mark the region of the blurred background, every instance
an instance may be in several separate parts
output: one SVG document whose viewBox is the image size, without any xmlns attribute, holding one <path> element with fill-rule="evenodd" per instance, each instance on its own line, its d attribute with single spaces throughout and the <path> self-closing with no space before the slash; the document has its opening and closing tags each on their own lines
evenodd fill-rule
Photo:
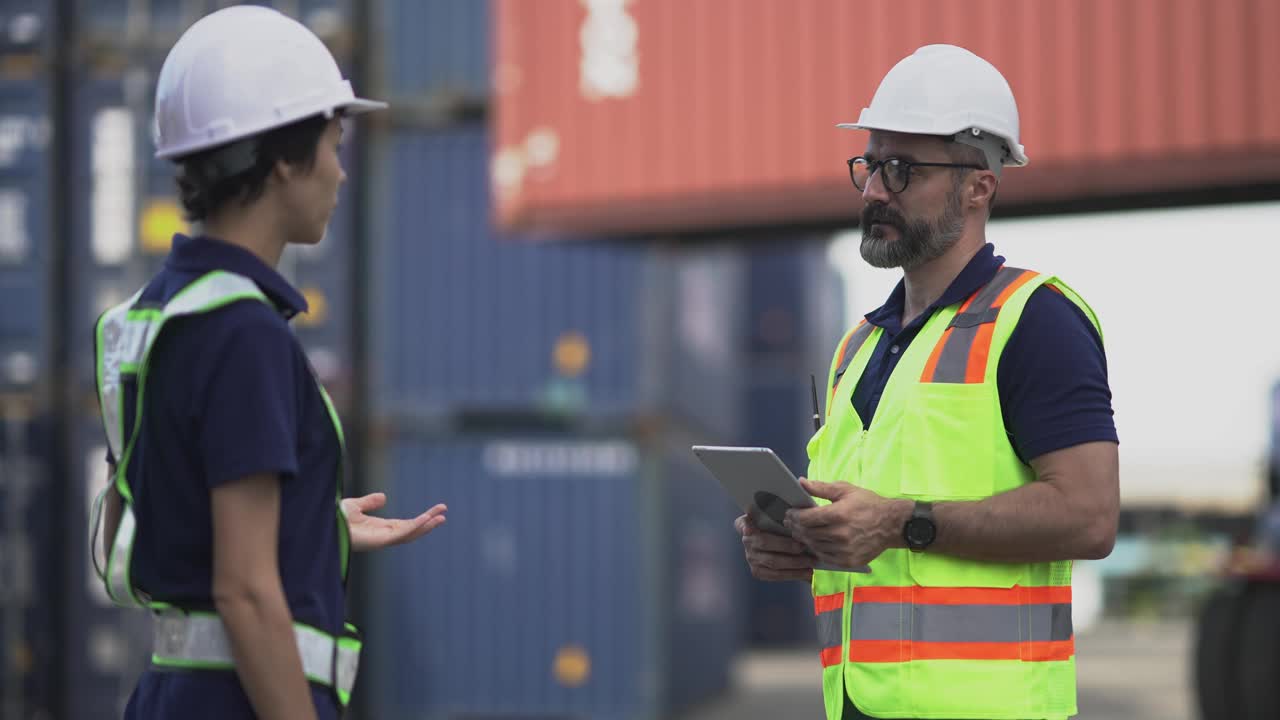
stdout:
<svg viewBox="0 0 1280 720">
<path fill-rule="evenodd" d="M 865 267 L 858 253 L 858 200 L 844 166 L 867 139 L 833 125 L 855 119 L 892 63 L 930 41 L 962 44 L 1000 67 L 1017 96 L 1031 166 L 1006 173 L 988 236 L 1013 264 L 1057 273 L 1089 299 L 1103 321 L 1122 453 L 1123 534 L 1109 559 L 1076 564 L 1075 594 L 1082 718 L 1280 718 L 1280 514 L 1270 508 L 1277 494 L 1280 334 L 1272 330 L 1280 224 L 1280 4 L 1269 0 L 851 1 L 829 0 L 279 0 L 269 4 L 303 21 L 328 43 L 361 94 L 391 101 L 392 110 L 350 124 L 344 152 L 349 181 L 323 244 L 287 254 L 281 266 L 312 307 L 296 331 L 345 417 L 360 492 L 387 491 L 397 517 L 446 501 L 450 522 L 423 542 L 356 559 L 350 602 L 368 638 L 352 718 L 758 718 L 821 716 L 820 673 L 808 587 L 752 581 L 731 523 L 737 513 L 687 449 L 692 444 L 770 445 L 800 475 L 811 422 L 809 375 L 823 377 L 842 331 L 885 298 L 897 276 Z M 149 618 L 109 607 L 86 558 L 88 504 L 104 481 L 89 332 L 99 312 L 133 293 L 164 258 L 172 233 L 185 230 L 167 163 L 152 159 L 151 106 L 157 69 L 182 30 L 225 2 L 196 0 L 0 0 L 0 720 L 117 718 L 150 653 Z"/>
</svg>

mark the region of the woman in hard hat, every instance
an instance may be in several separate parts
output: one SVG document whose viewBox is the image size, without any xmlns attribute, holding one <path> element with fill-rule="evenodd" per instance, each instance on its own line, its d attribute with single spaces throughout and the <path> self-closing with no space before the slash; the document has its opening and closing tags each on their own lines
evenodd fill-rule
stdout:
<svg viewBox="0 0 1280 720">
<path fill-rule="evenodd" d="M 364 514 L 386 502 L 381 494 L 343 501 L 344 453 L 341 423 L 287 323 L 307 302 L 275 269 L 285 246 L 320 242 L 345 178 L 339 159 L 341 117 L 383 108 L 386 104 L 357 98 L 328 50 L 306 27 L 273 10 L 243 5 L 212 13 L 186 31 L 167 57 L 159 77 L 156 100 L 157 156 L 176 162 L 182 204 L 198 233 L 176 237 L 164 266 L 134 298 L 102 315 L 96 334 L 97 387 L 110 448 L 103 580 L 113 601 L 157 613 L 153 666 L 143 675 L 125 713 L 129 718 L 335 718 L 349 701 L 361 643 L 345 619 L 344 591 L 349 552 L 420 538 L 445 521 L 443 504 L 411 520 L 380 520 Z"/>
</svg>

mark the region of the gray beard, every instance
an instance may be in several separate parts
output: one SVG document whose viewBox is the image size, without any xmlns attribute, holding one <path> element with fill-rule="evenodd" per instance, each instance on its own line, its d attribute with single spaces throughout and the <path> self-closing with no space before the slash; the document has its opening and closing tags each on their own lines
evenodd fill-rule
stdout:
<svg viewBox="0 0 1280 720">
<path fill-rule="evenodd" d="M 952 192 L 941 216 L 932 222 L 921 220 L 908 223 L 894 223 L 894 227 L 899 230 L 899 238 L 891 241 L 886 237 L 883 224 L 872 228 L 872 223 L 863 222 L 860 250 L 862 257 L 868 264 L 878 268 L 900 268 L 906 271 L 914 270 L 942 256 L 956 244 L 962 234 L 964 221 L 959 192 Z"/>
</svg>

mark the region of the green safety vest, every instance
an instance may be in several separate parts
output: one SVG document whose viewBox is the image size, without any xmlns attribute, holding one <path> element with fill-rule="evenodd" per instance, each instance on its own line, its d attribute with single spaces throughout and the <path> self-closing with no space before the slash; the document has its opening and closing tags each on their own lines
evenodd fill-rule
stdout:
<svg viewBox="0 0 1280 720">
<path fill-rule="evenodd" d="M 100 493 L 95 503 L 90 552 L 110 600 L 119 606 L 149 609 L 156 613 L 156 647 L 152 659 L 154 665 L 198 669 L 234 670 L 226 635 L 215 613 L 185 610 L 152 599 L 132 583 L 131 568 L 137 524 L 133 508 L 135 495 L 127 472 L 139 439 L 151 348 L 168 322 L 174 318 L 210 312 L 240 300 L 259 301 L 275 307 L 261 290 L 249 278 L 223 271 L 213 271 L 192 282 L 162 306 L 145 306 L 139 302 L 142 292 L 105 312 L 96 324 L 95 351 L 98 399 L 107 441 L 117 464 L 109 485 L 115 487 L 122 502 L 122 515 L 106 556 L 105 568 L 98 568 L 96 545 L 106 491 Z M 332 688 L 345 708 L 354 682 L 361 644 L 354 626 L 346 625 L 346 633 L 337 636 L 295 621 L 294 630 L 307 679 Z M 341 446 L 335 501 L 343 580 L 345 584 L 350 553 L 349 530 L 341 505 L 346 447 L 340 420 L 326 389 L 316 381 Z M 124 382 L 132 383 L 137 390 L 132 427 L 126 427 Z"/>
<path fill-rule="evenodd" d="M 1073 630 L 1071 620 L 1071 562 L 1023 563 L 982 562 L 928 552 L 889 549 L 871 563 L 869 574 L 815 571 L 812 584 L 820 639 L 827 720 L 840 719 L 846 693 L 866 715 L 891 718 L 1006 719 L 1064 718 L 1077 713 Z M 852 407 L 851 396 L 883 331 L 864 321 L 848 333 L 835 354 L 828 380 L 828 421 L 808 443 L 811 479 L 853 483 L 885 497 L 933 501 L 980 500 L 1034 482 L 1033 470 L 1019 460 L 1006 435 L 997 385 L 997 362 L 1032 293 L 1043 284 L 1062 293 L 1084 311 L 1102 336 L 1096 316 L 1082 298 L 1056 278 L 1006 266 L 966 301 L 936 311 L 909 346 L 888 381 L 870 430 Z"/>
</svg>

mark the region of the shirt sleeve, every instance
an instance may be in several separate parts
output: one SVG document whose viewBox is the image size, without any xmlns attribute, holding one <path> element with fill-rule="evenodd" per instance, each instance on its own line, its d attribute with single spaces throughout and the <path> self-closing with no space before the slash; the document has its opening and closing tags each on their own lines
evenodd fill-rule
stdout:
<svg viewBox="0 0 1280 720">
<path fill-rule="evenodd" d="M 1105 354 L 1101 339 L 1085 313 L 1066 296 L 1042 286 L 1033 293 L 1001 356 L 997 379 L 1006 428 L 1015 451 L 1024 462 L 1054 451 L 1089 442 L 1101 441 L 1118 442 L 1114 421 Z"/>
<path fill-rule="evenodd" d="M 284 479 L 298 474 L 298 420 L 293 337 L 283 319 L 256 303 L 246 303 L 224 309 L 238 316 L 212 344 L 213 363 L 199 401 L 197 445 L 207 482 L 211 488 L 255 474 L 279 474 Z"/>
</svg>

